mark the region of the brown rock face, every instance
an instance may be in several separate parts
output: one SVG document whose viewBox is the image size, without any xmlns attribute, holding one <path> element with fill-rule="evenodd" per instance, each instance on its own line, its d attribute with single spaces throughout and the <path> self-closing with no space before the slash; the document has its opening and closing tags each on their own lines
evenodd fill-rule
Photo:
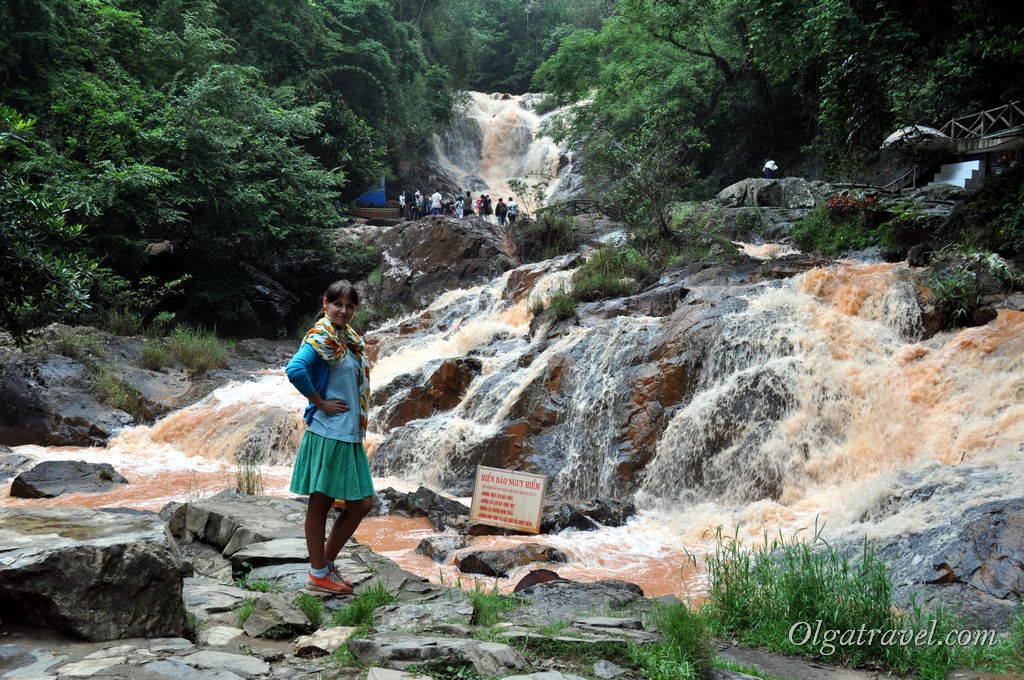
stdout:
<svg viewBox="0 0 1024 680">
<path fill-rule="evenodd" d="M 395 406 L 390 406 L 379 422 L 379 427 L 385 431 L 389 431 L 410 421 L 430 416 L 436 412 L 448 410 L 455 407 L 462 398 L 473 378 L 480 373 L 482 365 L 479 359 L 469 357 L 445 360 L 430 376 L 424 383 L 412 387 L 404 398 Z M 374 403 L 386 403 L 393 398 L 401 385 L 385 387 L 374 395 Z"/>
<path fill-rule="evenodd" d="M 441 292 L 481 284 L 516 265 L 515 253 L 508 235 L 500 228 L 476 217 L 459 220 L 440 216 L 400 224 L 381 235 L 378 243 L 385 253 L 385 266 L 382 282 L 382 292 L 384 300 L 424 307 Z"/>
</svg>

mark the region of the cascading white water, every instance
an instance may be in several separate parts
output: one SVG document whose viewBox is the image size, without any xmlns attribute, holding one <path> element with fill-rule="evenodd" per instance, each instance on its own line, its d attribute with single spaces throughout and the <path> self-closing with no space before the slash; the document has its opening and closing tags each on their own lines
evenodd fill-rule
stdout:
<svg viewBox="0 0 1024 680">
<path fill-rule="evenodd" d="M 571 169 L 561 165 L 568 157 L 551 138 L 540 134 L 541 123 L 551 114 L 537 115 L 533 109 L 543 96 L 535 94 L 514 95 L 467 92 L 464 106 L 455 112 L 455 120 L 450 129 L 434 136 L 434 158 L 438 166 L 457 184 L 477 196 L 486 191 L 494 201 L 514 195 L 518 203 L 530 212 L 546 203 L 553 194 L 567 195 L 571 190 Z M 535 188 L 524 195 L 513 190 L 509 180 L 517 180 L 531 187 L 544 186 L 540 203 L 535 198 Z"/>
<path fill-rule="evenodd" d="M 564 573 L 615 575 L 637 581 L 629 561 L 682 563 L 681 545 L 700 546 L 704 529 L 743 524 L 743 536 L 756 540 L 764 530 L 791 532 L 825 519 L 834 530 L 853 527 L 869 535 L 890 535 L 937 525 L 951 508 L 1005 496 L 1005 489 L 1024 485 L 1024 313 L 1004 311 L 990 324 L 917 342 L 921 322 L 912 279 L 901 265 L 841 265 L 743 289 L 742 298 L 680 335 L 695 342 L 676 349 L 689 360 L 688 395 L 666 411 L 667 423 L 641 476 L 637 497 L 642 514 L 626 529 L 550 538 L 581 561 Z M 512 271 L 478 288 L 444 293 L 430 308 L 382 328 L 383 341 L 371 376 L 375 390 L 420 382 L 444 359 L 475 357 L 482 365 L 458 406 L 371 437 L 387 450 L 393 464 L 384 471 L 409 486 L 442 482 L 502 431 L 525 395 L 542 383 L 553 362 L 561 365 L 559 421 L 524 461 L 552 477 L 551 489 L 575 497 L 613 495 L 621 486 L 623 416 L 633 399 L 630 368 L 647 363 L 660 338 L 689 316 L 589 318 L 548 341 L 543 331 L 531 333 L 534 305 L 572 283 L 569 274 L 550 262 L 524 291 L 512 292 Z M 170 415 L 154 425 L 125 431 L 104 450 L 17 448 L 38 458 L 82 458 L 113 463 L 133 480 L 128 488 L 86 502 L 152 508 L 191 494 L 189 471 L 229 487 L 232 461 L 241 456 L 268 461 L 269 491 L 284 494 L 304 402 L 280 372 L 222 388 L 200 403 Z M 886 498 L 920 483 L 942 489 L 943 503 L 921 502 L 885 517 L 870 511 Z M 683 308 L 700 299 L 727 300 L 732 293 L 694 291 Z M 425 331 L 403 336 L 400 330 L 413 320 Z M 665 580 L 653 592 L 682 592 Z M 86 504 L 80 493 L 56 503 Z M 436 565 L 423 565 L 423 575 L 436 576 Z M 711 333 L 711 340 L 697 345 L 699 333 Z"/>
</svg>

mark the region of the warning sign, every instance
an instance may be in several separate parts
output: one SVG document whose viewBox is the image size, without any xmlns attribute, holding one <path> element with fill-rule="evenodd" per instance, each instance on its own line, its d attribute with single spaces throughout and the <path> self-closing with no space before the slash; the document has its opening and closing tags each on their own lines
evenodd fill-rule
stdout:
<svg viewBox="0 0 1024 680">
<path fill-rule="evenodd" d="M 539 533 L 542 509 L 546 492 L 547 480 L 546 476 L 481 466 L 477 468 L 470 520 L 475 522 L 532 533 Z"/>
</svg>

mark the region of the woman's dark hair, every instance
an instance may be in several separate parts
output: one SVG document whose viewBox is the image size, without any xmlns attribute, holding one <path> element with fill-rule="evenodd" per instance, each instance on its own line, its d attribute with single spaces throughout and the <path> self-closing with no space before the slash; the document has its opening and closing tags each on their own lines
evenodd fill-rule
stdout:
<svg viewBox="0 0 1024 680">
<path fill-rule="evenodd" d="M 357 307 L 360 303 L 359 295 L 357 289 L 348 280 L 338 280 L 331 284 L 324 293 L 323 298 L 330 302 L 336 302 L 347 296 Z"/>
</svg>

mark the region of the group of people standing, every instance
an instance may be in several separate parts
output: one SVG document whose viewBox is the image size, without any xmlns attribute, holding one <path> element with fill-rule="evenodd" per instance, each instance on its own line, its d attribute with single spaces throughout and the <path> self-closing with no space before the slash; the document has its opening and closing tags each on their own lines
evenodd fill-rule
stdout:
<svg viewBox="0 0 1024 680">
<path fill-rule="evenodd" d="M 416 220 L 426 215 L 444 215 L 461 218 L 476 214 L 489 222 L 495 222 L 500 225 L 513 224 L 518 214 L 519 207 L 512 196 L 507 202 L 500 197 L 495 205 L 488 194 L 481 194 L 474 202 L 470 192 L 466 191 L 464 197 L 456 198 L 448 194 L 442 195 L 439 190 L 428 196 L 417 190 L 407 189 L 398 195 L 402 219 L 409 220 Z"/>
</svg>

